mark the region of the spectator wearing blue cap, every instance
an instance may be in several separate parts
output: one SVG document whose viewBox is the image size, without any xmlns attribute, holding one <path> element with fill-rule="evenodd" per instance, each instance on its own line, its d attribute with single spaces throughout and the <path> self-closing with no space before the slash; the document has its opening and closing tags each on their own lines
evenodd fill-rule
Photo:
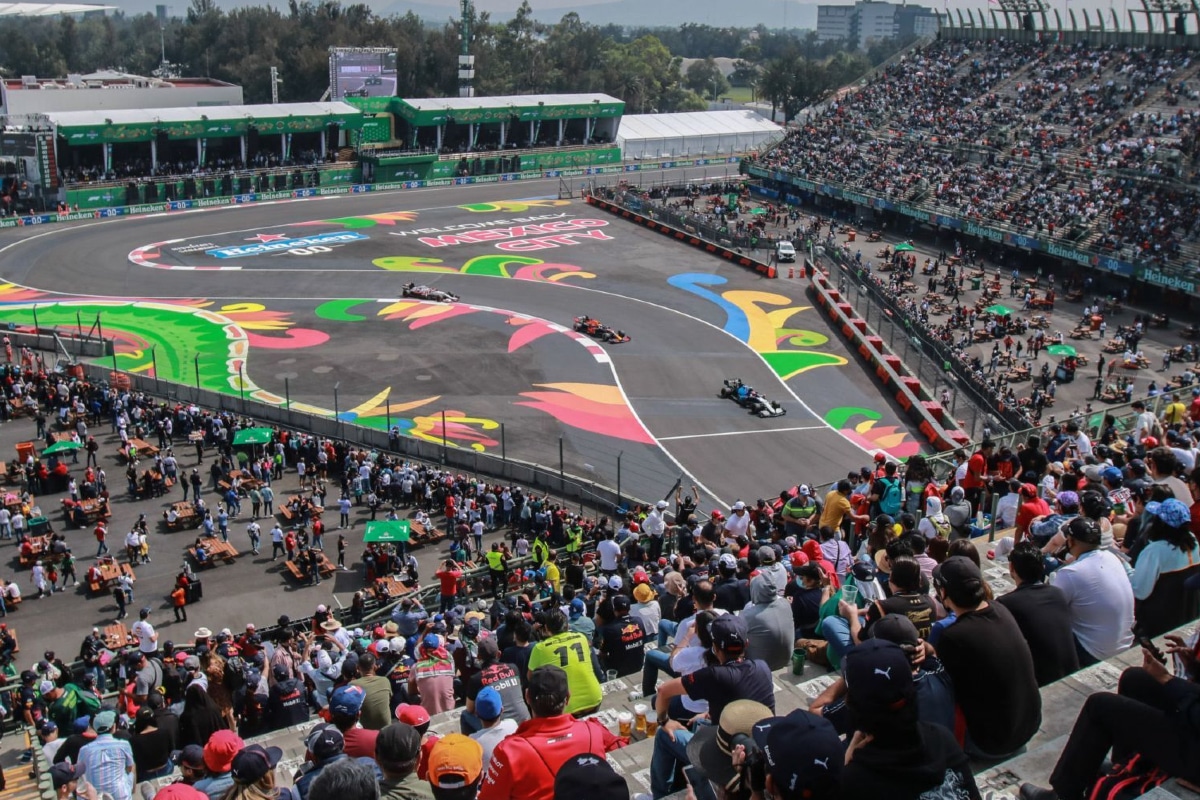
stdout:
<svg viewBox="0 0 1200 800">
<path fill-rule="evenodd" d="M 330 721 L 343 735 L 345 753 L 352 757 L 374 758 L 378 731 L 365 729 L 360 723 L 361 711 L 367 694 L 361 686 L 349 684 L 336 688 L 331 694 L 328 709 Z"/>
<path fill-rule="evenodd" d="M 408 690 L 409 696 L 419 696 L 421 705 L 431 716 L 451 709 L 455 706 L 454 691 L 454 664 L 445 648 L 443 640 L 438 634 L 430 633 L 423 637 L 418 648 L 417 660 L 409 672 Z"/>
<path fill-rule="evenodd" d="M 1171 499 L 1146 503 L 1145 510 L 1148 524 L 1145 531 L 1146 546 L 1141 551 L 1130 579 L 1135 599 L 1142 602 L 1150 597 L 1162 577 L 1166 574 L 1187 569 L 1200 563 L 1200 548 L 1191 530 L 1191 511 L 1180 499 Z"/>
<path fill-rule="evenodd" d="M 581 598 L 577 597 L 571 600 L 569 607 L 569 617 L 568 630 L 584 634 L 589 640 L 593 638 L 596 628 L 594 620 L 587 615 L 585 602 Z"/>
<path fill-rule="evenodd" d="M 483 727 L 469 736 L 478 741 L 483 749 L 482 763 L 486 765 L 490 762 L 493 750 L 498 743 L 517 731 L 518 723 L 504 715 L 504 705 L 500 693 L 490 685 L 480 690 L 474 701 L 475 716 L 479 719 Z"/>
</svg>

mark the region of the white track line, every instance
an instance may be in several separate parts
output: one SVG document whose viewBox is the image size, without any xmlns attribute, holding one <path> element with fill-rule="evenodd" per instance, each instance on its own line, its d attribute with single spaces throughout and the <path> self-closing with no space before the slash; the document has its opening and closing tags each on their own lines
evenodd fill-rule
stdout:
<svg viewBox="0 0 1200 800">
<path fill-rule="evenodd" d="M 738 436 L 749 434 L 773 433 L 818 430 L 823 430 L 828 427 L 824 425 L 769 429 L 734 431 L 658 437 L 658 441 L 670 441 L 716 437 Z"/>
</svg>

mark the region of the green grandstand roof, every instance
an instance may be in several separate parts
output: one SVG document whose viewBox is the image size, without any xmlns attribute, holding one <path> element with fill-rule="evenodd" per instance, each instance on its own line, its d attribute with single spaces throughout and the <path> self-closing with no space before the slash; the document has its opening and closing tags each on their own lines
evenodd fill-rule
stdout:
<svg viewBox="0 0 1200 800">
<path fill-rule="evenodd" d="M 417 127 L 437 126 L 452 120 L 458 124 L 510 122 L 514 116 L 523 122 L 566 119 L 618 117 L 624 113 L 624 101 L 604 94 L 565 94 L 561 95 L 523 95 L 463 98 L 457 97 L 412 99 L 396 98 L 347 98 L 347 102 L 367 112 L 392 112 Z"/>
</svg>

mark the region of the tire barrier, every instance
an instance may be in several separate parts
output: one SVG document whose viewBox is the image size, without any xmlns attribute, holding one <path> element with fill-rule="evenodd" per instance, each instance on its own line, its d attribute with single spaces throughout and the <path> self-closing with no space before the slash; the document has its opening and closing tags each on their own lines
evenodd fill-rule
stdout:
<svg viewBox="0 0 1200 800">
<path fill-rule="evenodd" d="M 941 404 L 935 400 L 916 377 L 908 374 L 900 358 L 890 351 L 881 338 L 869 331 L 866 321 L 857 317 L 852 306 L 843 300 L 839 291 L 829 284 L 828 275 L 809 269 L 812 279 L 809 292 L 862 360 L 873 370 L 876 377 L 886 390 L 894 393 L 895 400 L 929 443 L 939 451 L 947 451 L 967 446 L 970 440 L 968 436 L 956 426 Z"/>
<path fill-rule="evenodd" d="M 739 252 L 664 223 L 589 194 L 584 199 L 588 204 L 631 222 L 638 224 L 709 253 L 725 259 L 744 268 L 752 270 L 768 278 L 777 278 L 776 267 L 749 257 Z"/>
</svg>

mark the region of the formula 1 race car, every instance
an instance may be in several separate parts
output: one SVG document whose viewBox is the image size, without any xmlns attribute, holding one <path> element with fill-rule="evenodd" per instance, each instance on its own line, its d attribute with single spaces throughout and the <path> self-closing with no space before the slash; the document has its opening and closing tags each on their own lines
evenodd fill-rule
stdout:
<svg viewBox="0 0 1200 800">
<path fill-rule="evenodd" d="M 601 323 L 597 320 L 584 315 L 574 319 L 574 330 L 588 335 L 607 343 L 625 343 L 630 341 L 630 336 L 623 331 L 614 329 Z"/>
<path fill-rule="evenodd" d="M 412 281 L 403 286 L 402 297 L 449 303 L 456 302 L 460 299 L 457 295 L 449 292 L 424 285 L 415 285 Z"/>
<path fill-rule="evenodd" d="M 725 379 L 719 394 L 720 397 L 734 400 L 738 405 L 761 418 L 776 417 L 786 414 L 786 410 L 778 402 L 766 400 L 767 398 L 739 379 Z"/>
</svg>

